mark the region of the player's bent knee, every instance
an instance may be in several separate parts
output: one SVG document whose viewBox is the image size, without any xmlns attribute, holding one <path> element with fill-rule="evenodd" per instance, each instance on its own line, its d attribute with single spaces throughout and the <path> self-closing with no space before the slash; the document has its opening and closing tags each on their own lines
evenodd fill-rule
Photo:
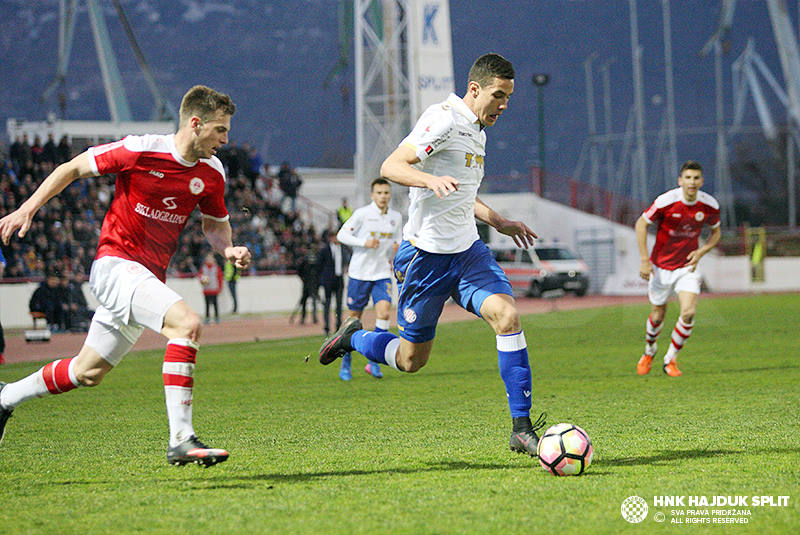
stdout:
<svg viewBox="0 0 800 535">
<path fill-rule="evenodd" d="M 409 373 L 414 373 L 418 371 L 425 366 L 425 363 L 407 362 L 403 364 L 398 363 L 398 367 L 404 372 Z"/>
<path fill-rule="evenodd" d="M 396 362 L 398 368 L 402 371 L 408 373 L 415 373 L 425 366 L 428 360 L 428 354 L 420 355 L 404 356 L 398 355 Z"/>
<path fill-rule="evenodd" d="M 81 386 L 86 387 L 91 387 L 98 386 L 102 381 L 106 373 L 106 371 L 102 369 L 92 369 L 84 372 L 76 372 L 76 379 Z"/>
<path fill-rule="evenodd" d="M 507 308 L 496 318 L 494 326 L 497 335 L 503 335 L 514 334 L 521 331 L 521 322 L 519 314 L 515 308 Z"/>
<path fill-rule="evenodd" d="M 195 341 L 199 340 L 203 327 L 203 322 L 199 315 L 192 311 L 190 311 L 182 317 L 178 323 L 174 327 L 178 337 L 185 338 Z"/>
</svg>

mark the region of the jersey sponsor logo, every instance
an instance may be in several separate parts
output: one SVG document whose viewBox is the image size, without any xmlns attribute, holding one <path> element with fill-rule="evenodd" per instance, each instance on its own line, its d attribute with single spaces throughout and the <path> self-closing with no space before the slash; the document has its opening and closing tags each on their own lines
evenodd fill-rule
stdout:
<svg viewBox="0 0 800 535">
<path fill-rule="evenodd" d="M 425 152 L 428 155 L 432 154 L 434 150 L 434 148 L 430 145 L 426 147 Z"/>
<path fill-rule="evenodd" d="M 403 313 L 405 319 L 408 323 L 412 323 L 416 321 L 417 317 L 415 311 L 410 308 L 406 308 Z"/>
<path fill-rule="evenodd" d="M 187 216 L 176 214 L 174 214 L 160 210 L 154 209 L 141 203 L 137 203 L 135 210 L 135 212 L 145 217 L 159 221 L 178 224 L 182 225 L 187 221 Z M 173 198 L 165 198 L 164 201 L 166 201 Z"/>
<path fill-rule="evenodd" d="M 694 229 L 689 225 L 684 225 L 681 229 L 671 230 L 669 232 L 670 236 L 674 237 L 683 238 L 693 238 L 699 235 L 701 231 Z"/>
<path fill-rule="evenodd" d="M 392 233 L 376 231 L 370 231 L 370 237 L 373 238 L 380 240 L 380 239 L 391 238 L 394 234 Z"/>
<path fill-rule="evenodd" d="M 484 155 L 477 155 L 469 153 L 465 154 L 466 163 L 466 167 L 470 168 L 474 168 L 483 169 L 484 165 Z"/>
<path fill-rule="evenodd" d="M 700 222 L 704 220 L 705 216 L 704 212 L 697 212 L 695 215 L 695 217 L 696 221 Z"/>
<path fill-rule="evenodd" d="M 178 207 L 175 201 L 176 197 L 168 197 L 161 200 L 165 206 L 167 210 L 174 210 Z"/>
<path fill-rule="evenodd" d="M 150 170 L 149 173 L 150 174 L 159 178 L 164 178 L 164 173 L 154 170 Z"/>
<path fill-rule="evenodd" d="M 458 134 L 463 137 L 473 138 L 473 134 L 469 132 L 465 131 L 459 131 Z"/>
</svg>

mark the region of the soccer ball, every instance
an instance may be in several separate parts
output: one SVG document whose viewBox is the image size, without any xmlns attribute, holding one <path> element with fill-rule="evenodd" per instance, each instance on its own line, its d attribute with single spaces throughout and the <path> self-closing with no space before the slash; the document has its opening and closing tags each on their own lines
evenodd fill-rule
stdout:
<svg viewBox="0 0 800 535">
<path fill-rule="evenodd" d="M 557 476 L 574 475 L 581 475 L 591 464 L 594 452 L 592 442 L 587 433 L 580 427 L 567 423 L 560 423 L 549 428 L 541 438 L 537 448 L 537 455 L 542 467 L 549 472 Z"/>
</svg>

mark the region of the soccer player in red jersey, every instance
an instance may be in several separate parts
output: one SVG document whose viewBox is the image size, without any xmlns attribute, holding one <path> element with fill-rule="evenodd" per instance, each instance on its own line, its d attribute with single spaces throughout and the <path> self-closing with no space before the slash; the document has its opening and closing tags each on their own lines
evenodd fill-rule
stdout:
<svg viewBox="0 0 800 535">
<path fill-rule="evenodd" d="M 699 190 L 703 184 L 702 165 L 694 161 L 688 161 L 682 165 L 678 179 L 679 187 L 660 195 L 638 220 L 635 226 L 641 259 L 640 276 L 649 281 L 648 293 L 652 308 L 646 323 L 645 350 L 637 365 L 637 374 L 644 375 L 649 373 L 652 359 L 657 352 L 656 340 L 662 329 L 668 301 L 673 293 L 677 294 L 680 307 L 680 314 L 672 334 L 670 345 L 664 359 L 663 370 L 668 376 L 677 377 L 683 374 L 677 367 L 676 356 L 692 333 L 701 284 L 701 277 L 696 268 L 700 259 L 718 243 L 721 235 L 718 202 L 710 195 Z M 647 227 L 654 223 L 657 229 L 656 241 L 651 254 L 647 255 Z M 711 228 L 710 237 L 703 246 L 699 246 L 699 237 L 705 224 Z"/>
<path fill-rule="evenodd" d="M 182 298 L 165 284 L 166 268 L 177 247 L 178 238 L 195 206 L 201 210 L 203 231 L 212 248 L 241 270 L 249 265 L 250 253 L 246 247 L 233 245 L 229 215 L 224 203 L 225 171 L 215 152 L 226 143 L 235 107 L 229 96 L 203 86 L 195 86 L 186 93 L 181 103 L 178 131 L 172 135 L 129 136 L 120 141 L 93 147 L 56 168 L 18 209 L 0 220 L 0 237 L 6 245 L 16 230 L 21 239 L 29 229 L 34 215 L 45 203 L 77 179 L 116 173 L 115 197 L 103 223 L 97 251 L 90 275 L 90 288 L 100 304 L 92 320 L 85 342 L 77 356 L 54 361 L 27 377 L 10 384 L 0 383 L 0 441 L 12 411 L 24 401 L 50 394 L 61 394 L 80 386 L 95 386 L 127 354 L 146 327 L 162 334 L 168 339 L 162 370 L 170 432 L 167 462 L 180 465 L 193 462 L 209 466 L 227 460 L 228 451 L 207 447 L 197 438 L 192 425 L 193 374 L 202 326 L 201 319 Z"/>
</svg>

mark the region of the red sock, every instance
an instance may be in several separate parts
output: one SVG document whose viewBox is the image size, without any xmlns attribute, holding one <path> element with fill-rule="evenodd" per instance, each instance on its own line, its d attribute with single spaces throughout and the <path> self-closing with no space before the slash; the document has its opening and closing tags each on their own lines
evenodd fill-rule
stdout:
<svg viewBox="0 0 800 535">
<path fill-rule="evenodd" d="M 58 394 L 67 392 L 79 386 L 77 380 L 71 377 L 70 366 L 75 357 L 67 359 L 62 359 L 49 363 L 42 368 L 41 372 L 46 386 L 50 394 Z"/>
<path fill-rule="evenodd" d="M 173 386 L 189 388 L 193 387 L 193 370 L 196 360 L 197 348 L 190 345 L 182 345 L 186 342 L 185 340 L 169 340 L 165 354 L 163 370 L 163 377 L 165 386 Z M 177 363 L 175 364 L 166 364 L 168 363 Z"/>
</svg>

